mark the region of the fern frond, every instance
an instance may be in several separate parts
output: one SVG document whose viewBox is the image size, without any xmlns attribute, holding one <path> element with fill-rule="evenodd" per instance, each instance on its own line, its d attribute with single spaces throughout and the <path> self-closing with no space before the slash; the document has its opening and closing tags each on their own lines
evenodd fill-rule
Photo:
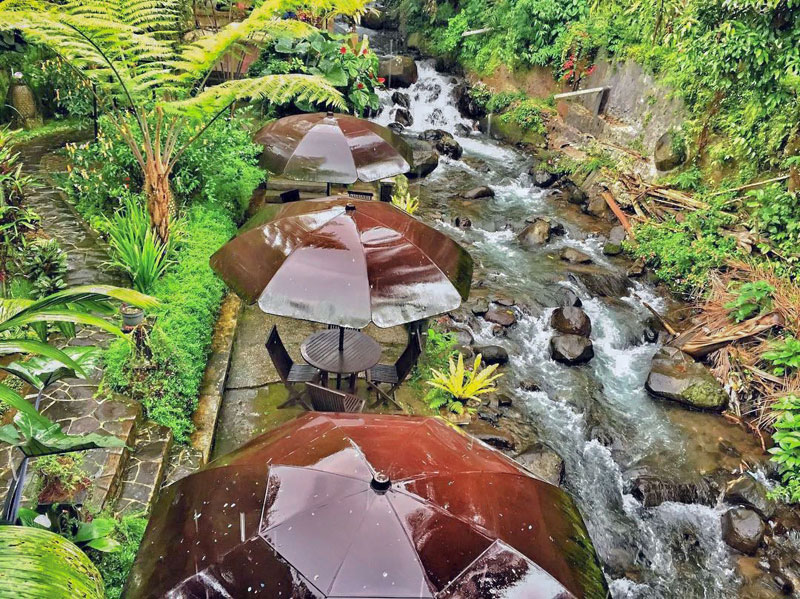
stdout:
<svg viewBox="0 0 800 599">
<path fill-rule="evenodd" d="M 235 101 L 249 99 L 265 99 L 273 103 L 280 104 L 295 100 L 316 103 L 342 109 L 345 105 L 343 97 L 337 89 L 327 82 L 313 75 L 290 74 L 286 75 L 271 75 L 255 78 L 229 81 L 209 88 L 192 98 L 163 104 L 166 111 L 181 112 L 190 116 L 200 116 L 209 112 L 218 112 Z"/>
</svg>

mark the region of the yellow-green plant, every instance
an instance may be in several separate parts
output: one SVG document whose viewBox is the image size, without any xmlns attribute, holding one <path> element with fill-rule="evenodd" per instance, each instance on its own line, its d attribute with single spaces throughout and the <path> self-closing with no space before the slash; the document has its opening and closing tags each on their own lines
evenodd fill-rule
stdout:
<svg viewBox="0 0 800 599">
<path fill-rule="evenodd" d="M 408 179 L 404 175 L 400 175 L 395 178 L 395 184 L 391 204 L 397 207 L 412 215 L 419 209 L 419 198 L 411 196 L 410 192 Z"/>
<path fill-rule="evenodd" d="M 240 64 L 253 47 L 281 37 L 304 37 L 317 30 L 307 23 L 282 17 L 288 12 L 304 10 L 323 20 L 339 14 L 360 15 L 367 0 L 264 0 L 243 19 L 212 32 L 197 30 L 186 36 L 184 0 L 0 0 L 0 31 L 20 31 L 27 40 L 50 48 L 76 73 L 88 80 L 105 116 L 110 119 L 132 151 L 143 174 L 144 188 L 153 227 L 163 241 L 167 241 L 173 201 L 170 176 L 181 155 L 236 101 L 255 98 L 281 104 L 292 99 L 339 108 L 346 106 L 341 93 L 328 81 L 316 75 L 294 74 L 271 74 L 259 77 L 237 77 L 216 85 L 208 85 L 211 73 L 227 64 Z M 199 129 L 187 140 L 181 141 L 180 131 L 199 122 Z"/>
<path fill-rule="evenodd" d="M 435 409 L 446 405 L 451 411 L 459 414 L 463 412 L 465 402 L 470 399 L 478 399 L 479 395 L 490 393 L 497 389 L 491 384 L 503 374 L 494 374 L 499 365 L 493 364 L 481 369 L 482 354 L 477 354 L 471 369 L 465 368 L 463 355 L 459 352 L 457 362 L 449 357 L 449 372 L 432 369 L 432 379 L 426 383 L 445 394 L 437 393 L 429 397 L 431 407 Z"/>
</svg>

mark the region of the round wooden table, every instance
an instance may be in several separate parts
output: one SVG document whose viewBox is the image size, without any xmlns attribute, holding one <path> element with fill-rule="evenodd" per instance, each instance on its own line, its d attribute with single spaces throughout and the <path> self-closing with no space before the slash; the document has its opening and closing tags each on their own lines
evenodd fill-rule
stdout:
<svg viewBox="0 0 800 599">
<path fill-rule="evenodd" d="M 311 334 L 300 346 L 301 355 L 307 363 L 327 373 L 333 373 L 337 375 L 337 389 L 340 388 L 342 375 L 351 375 L 351 390 L 354 386 L 355 376 L 358 372 L 364 372 L 375 366 L 379 362 L 382 351 L 380 345 L 369 336 L 357 330 L 347 329 L 343 330 L 342 349 L 339 349 L 341 331 L 338 329 L 327 329 Z"/>
</svg>

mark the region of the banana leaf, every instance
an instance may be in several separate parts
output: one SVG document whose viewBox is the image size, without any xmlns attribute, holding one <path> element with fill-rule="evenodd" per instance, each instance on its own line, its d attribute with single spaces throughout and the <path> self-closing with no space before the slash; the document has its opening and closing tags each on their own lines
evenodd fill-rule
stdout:
<svg viewBox="0 0 800 599">
<path fill-rule="evenodd" d="M 15 526 L 1 526 L 0 531 L 0 596 L 18 599 L 104 599 L 104 589 L 101 576 L 86 554 L 73 543 L 54 533 L 36 528 Z"/>
<path fill-rule="evenodd" d="M 41 356 L 36 356 L 24 361 L 16 361 L 4 366 L 0 364 L 0 369 L 5 371 L 23 380 L 34 388 L 40 390 L 63 378 L 82 377 L 80 373 L 66 366 L 60 361 Z M 68 356 L 86 372 L 91 371 L 99 361 L 100 355 L 100 349 L 94 346 L 64 347 L 63 352 Z"/>
<path fill-rule="evenodd" d="M 18 353 L 25 353 L 44 356 L 57 361 L 70 368 L 81 376 L 85 378 L 86 374 L 80 365 L 68 355 L 61 350 L 51 346 L 45 342 L 26 339 L 10 339 L 8 340 L 0 340 L 0 355 Z"/>
<path fill-rule="evenodd" d="M 38 418 L 34 418 L 25 412 L 18 412 L 13 419 L 16 430 L 16 438 L 7 426 L 0 429 L 0 436 L 5 441 L 19 448 L 27 457 L 33 457 L 99 448 L 112 448 L 125 447 L 125 443 L 116 436 L 107 434 L 87 433 L 76 435 L 71 435 L 64 433 L 59 424 L 52 422 L 44 416 L 37 413 Z"/>
</svg>

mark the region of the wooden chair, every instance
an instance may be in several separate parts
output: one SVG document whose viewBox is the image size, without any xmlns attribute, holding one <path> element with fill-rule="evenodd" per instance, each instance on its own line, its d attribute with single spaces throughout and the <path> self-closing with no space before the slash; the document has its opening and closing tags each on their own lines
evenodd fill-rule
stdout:
<svg viewBox="0 0 800 599">
<path fill-rule="evenodd" d="M 347 195 L 352 198 L 359 199 L 372 200 L 374 196 L 372 192 L 367 192 L 348 190 Z"/>
<path fill-rule="evenodd" d="M 314 382 L 319 379 L 320 371 L 315 367 L 305 364 L 298 364 L 293 361 L 279 336 L 277 327 L 273 325 L 265 346 L 282 382 L 290 392 L 290 399 L 280 406 L 282 408 L 292 404 L 299 400 L 300 396 L 294 388 L 294 384 Z"/>
<path fill-rule="evenodd" d="M 395 398 L 397 390 L 410 373 L 422 353 L 421 344 L 419 336 L 412 332 L 409 336 L 409 343 L 395 363 L 391 365 L 379 364 L 369 370 L 366 377 L 368 385 L 375 390 L 379 401 L 381 397 L 386 401 L 390 401 L 400 407 Z M 380 389 L 380 384 L 387 384 L 391 386 L 387 393 Z"/>
<path fill-rule="evenodd" d="M 300 200 L 300 191 L 297 189 L 291 189 L 293 190 L 288 190 L 280 194 L 280 199 L 282 203 L 294 202 Z"/>
<path fill-rule="evenodd" d="M 355 395 L 336 390 L 331 389 L 312 383 L 306 383 L 306 387 L 308 391 L 311 401 L 314 410 L 324 412 L 343 412 L 358 413 L 364 410 L 365 400 Z"/>
</svg>

